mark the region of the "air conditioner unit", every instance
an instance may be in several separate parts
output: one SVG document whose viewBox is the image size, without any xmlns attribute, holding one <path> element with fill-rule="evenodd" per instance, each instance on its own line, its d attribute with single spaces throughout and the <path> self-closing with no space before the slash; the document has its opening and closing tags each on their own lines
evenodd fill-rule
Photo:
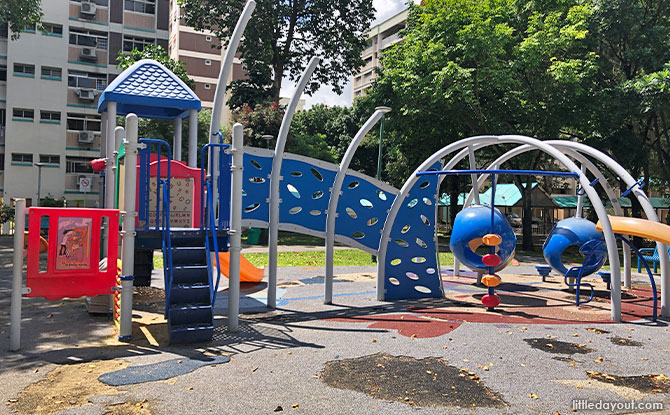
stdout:
<svg viewBox="0 0 670 415">
<path fill-rule="evenodd" d="M 93 101 L 95 98 L 95 90 L 89 89 L 80 89 L 77 91 L 77 95 L 78 95 L 80 100 L 85 101 Z"/>
<path fill-rule="evenodd" d="M 94 60 L 96 59 L 96 50 L 95 48 L 85 47 L 87 48 L 82 48 L 80 54 L 80 58 Z"/>
<path fill-rule="evenodd" d="M 81 5 L 80 13 L 82 17 L 95 17 L 96 13 L 96 4 L 89 2 L 82 2 Z"/>
<path fill-rule="evenodd" d="M 95 135 L 93 132 L 87 131 L 80 131 L 78 137 L 78 142 L 80 143 L 89 144 L 93 143 L 93 142 Z"/>
</svg>

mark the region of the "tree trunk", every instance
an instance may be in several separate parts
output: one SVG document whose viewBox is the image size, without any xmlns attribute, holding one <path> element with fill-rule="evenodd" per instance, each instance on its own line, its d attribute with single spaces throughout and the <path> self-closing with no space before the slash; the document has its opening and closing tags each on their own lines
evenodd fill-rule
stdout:
<svg viewBox="0 0 670 415">
<path fill-rule="evenodd" d="M 458 201 L 460 188 L 459 183 L 458 176 L 446 177 L 449 182 L 450 207 L 449 218 L 449 225 L 453 228 L 454 221 L 459 209 Z"/>
</svg>

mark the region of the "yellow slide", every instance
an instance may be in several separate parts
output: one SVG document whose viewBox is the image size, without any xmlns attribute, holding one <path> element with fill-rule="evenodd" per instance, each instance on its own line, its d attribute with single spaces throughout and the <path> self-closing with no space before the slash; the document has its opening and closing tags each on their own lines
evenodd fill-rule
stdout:
<svg viewBox="0 0 670 415">
<path fill-rule="evenodd" d="M 259 282 L 263 279 L 264 271 L 262 268 L 258 268 L 253 265 L 242 255 L 240 255 L 240 282 Z M 219 259 L 221 272 L 224 276 L 229 277 L 230 256 L 228 252 L 219 252 Z"/>
<path fill-rule="evenodd" d="M 670 245 L 670 226 L 656 222 L 651 221 L 644 219 L 627 217 L 613 216 L 608 216 L 613 229 L 614 233 L 641 237 L 646 238 L 666 244 Z M 597 231 L 603 231 L 599 221 L 596 226 Z"/>
</svg>

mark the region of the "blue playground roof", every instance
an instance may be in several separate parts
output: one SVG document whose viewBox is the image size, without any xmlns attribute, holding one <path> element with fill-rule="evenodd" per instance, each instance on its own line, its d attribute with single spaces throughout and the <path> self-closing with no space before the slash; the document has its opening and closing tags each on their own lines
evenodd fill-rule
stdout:
<svg viewBox="0 0 670 415">
<path fill-rule="evenodd" d="M 165 119 L 186 118 L 189 114 L 189 110 L 194 109 L 199 111 L 201 107 L 201 102 L 194 92 L 182 81 L 168 69 L 157 61 L 146 59 L 137 62 L 121 73 L 104 91 L 99 99 L 98 110 L 101 113 L 107 110 L 108 102 L 117 102 L 117 115 L 126 115 L 134 112 L 138 117 L 158 119 Z"/>
</svg>

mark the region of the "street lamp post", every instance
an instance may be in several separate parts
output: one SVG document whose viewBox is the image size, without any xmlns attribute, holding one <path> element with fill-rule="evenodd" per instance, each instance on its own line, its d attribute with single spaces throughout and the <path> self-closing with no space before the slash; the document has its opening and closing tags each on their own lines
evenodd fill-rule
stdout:
<svg viewBox="0 0 670 415">
<path fill-rule="evenodd" d="M 38 180 L 37 193 L 37 197 L 36 206 L 38 207 L 40 206 L 41 194 L 41 170 L 45 163 L 37 162 L 33 164 L 38 167 Z"/>
<path fill-rule="evenodd" d="M 270 145 L 271 141 L 274 137 L 273 135 L 262 135 L 261 138 L 265 140 L 266 140 L 266 148 L 269 149 L 270 149 Z"/>
</svg>

